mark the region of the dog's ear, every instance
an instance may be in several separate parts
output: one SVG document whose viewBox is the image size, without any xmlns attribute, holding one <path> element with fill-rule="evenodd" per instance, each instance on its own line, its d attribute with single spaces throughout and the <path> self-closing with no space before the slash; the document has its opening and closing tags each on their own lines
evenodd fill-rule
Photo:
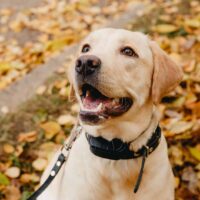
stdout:
<svg viewBox="0 0 200 200">
<path fill-rule="evenodd" d="M 150 41 L 150 45 L 153 55 L 154 68 L 153 72 L 152 83 L 152 89 L 151 93 L 152 97 L 154 103 L 157 104 L 160 102 L 161 98 L 176 87 L 181 80 L 183 76 L 183 74 L 182 69 L 174 62 L 172 60 L 156 43 L 157 42 Z"/>
</svg>

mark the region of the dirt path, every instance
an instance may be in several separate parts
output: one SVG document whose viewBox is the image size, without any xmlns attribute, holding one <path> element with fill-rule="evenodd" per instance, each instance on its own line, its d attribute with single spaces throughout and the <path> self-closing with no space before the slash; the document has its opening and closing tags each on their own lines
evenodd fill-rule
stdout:
<svg viewBox="0 0 200 200">
<path fill-rule="evenodd" d="M 0 9 L 5 8 L 11 8 L 16 10 L 20 10 L 33 7 L 39 6 L 45 3 L 44 2 L 43 0 L 1 0 L 0 5 Z"/>
</svg>

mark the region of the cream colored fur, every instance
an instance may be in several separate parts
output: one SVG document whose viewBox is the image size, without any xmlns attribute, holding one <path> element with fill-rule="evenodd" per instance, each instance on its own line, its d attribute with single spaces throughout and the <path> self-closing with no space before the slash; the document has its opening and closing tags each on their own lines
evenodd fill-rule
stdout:
<svg viewBox="0 0 200 200">
<path fill-rule="evenodd" d="M 124 141 L 131 141 L 136 139 L 131 145 L 131 149 L 136 151 L 145 144 L 159 123 L 159 118 L 156 106 L 162 96 L 174 88 L 181 79 L 182 73 L 180 69 L 157 45 L 152 43 L 144 34 L 137 32 L 132 32 L 120 29 L 114 29 L 109 28 L 94 31 L 83 41 L 77 55 L 77 59 L 81 54 L 81 48 L 83 44 L 90 44 L 91 50 L 87 55 L 94 55 L 100 58 L 102 62 L 101 70 L 99 76 L 97 89 L 107 96 L 116 97 L 131 97 L 135 102 L 128 112 L 119 117 L 110 119 L 99 125 L 88 125 L 81 122 L 83 129 L 81 135 L 73 145 L 68 162 L 64 164 L 61 170 L 53 182 L 38 199 L 41 200 L 139 200 L 174 200 L 174 191 L 173 174 L 170 165 L 167 153 L 167 144 L 163 135 L 161 139 L 161 142 L 157 148 L 147 159 L 145 166 L 143 178 L 138 192 L 134 195 L 133 190 L 141 165 L 141 158 L 130 160 L 113 161 L 94 156 L 90 151 L 84 132 L 86 131 L 95 136 L 101 136 L 109 140 L 116 138 L 120 138 Z M 139 56 L 139 58 L 129 57 L 120 54 L 120 48 L 127 46 L 132 47 Z M 75 91 L 76 97 L 81 107 L 82 107 L 75 78 L 74 65 L 70 72 L 70 77 L 72 85 Z M 49 166 L 43 175 L 42 182 L 46 179 L 57 156 Z M 146 131 L 142 136 L 138 137 L 145 129 Z"/>
</svg>

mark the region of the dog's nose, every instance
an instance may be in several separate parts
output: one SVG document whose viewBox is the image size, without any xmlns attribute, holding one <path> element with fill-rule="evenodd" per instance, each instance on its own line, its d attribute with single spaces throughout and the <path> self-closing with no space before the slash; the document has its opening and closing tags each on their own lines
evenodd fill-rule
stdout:
<svg viewBox="0 0 200 200">
<path fill-rule="evenodd" d="M 81 75 L 86 76 L 90 75 L 97 71 L 100 67 L 101 66 L 101 62 L 99 58 L 95 56 L 91 55 L 85 55 L 83 56 L 82 56 L 77 59 L 75 68 L 77 73 Z"/>
</svg>

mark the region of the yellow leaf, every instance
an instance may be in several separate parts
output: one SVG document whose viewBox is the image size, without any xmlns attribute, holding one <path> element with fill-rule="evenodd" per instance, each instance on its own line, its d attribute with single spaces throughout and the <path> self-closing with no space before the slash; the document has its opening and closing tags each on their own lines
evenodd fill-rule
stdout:
<svg viewBox="0 0 200 200">
<path fill-rule="evenodd" d="M 2 173 L 0 171 L 0 185 L 9 185 L 10 183 L 9 179 Z"/>
<path fill-rule="evenodd" d="M 199 161 L 200 161 L 200 152 L 197 148 L 193 147 L 190 147 L 188 148 L 190 153 L 193 157 Z"/>
<path fill-rule="evenodd" d="M 11 65 L 7 62 L 0 62 L 0 74 L 6 73 L 7 72 L 11 69 Z"/>
<path fill-rule="evenodd" d="M 56 134 L 60 132 L 61 128 L 59 124 L 58 123 L 53 121 L 48 121 L 50 122 L 47 122 L 41 125 L 41 127 L 45 132 L 45 136 L 48 140 L 49 139 L 53 138 Z"/>
<path fill-rule="evenodd" d="M 194 28 L 199 28 L 200 26 L 200 20 L 198 19 L 189 19 L 185 21 L 185 23 L 186 25 L 191 27 Z"/>
<path fill-rule="evenodd" d="M 52 51 L 56 51 L 61 49 L 66 45 L 70 44 L 75 40 L 76 40 L 75 36 L 67 36 L 69 37 L 58 39 L 57 39 L 47 42 L 46 46 L 46 50 Z"/>
<path fill-rule="evenodd" d="M 175 31 L 178 30 L 178 27 L 175 26 L 170 24 L 160 24 L 158 25 L 157 25 L 153 28 L 156 32 L 161 33 L 170 33 Z"/>
<path fill-rule="evenodd" d="M 180 178 L 178 177 L 174 177 L 174 182 L 176 190 L 179 186 L 180 184 Z"/>
<path fill-rule="evenodd" d="M 187 97 L 182 96 L 178 98 L 173 102 L 172 101 L 171 106 L 180 108 L 181 107 L 184 105 L 186 98 Z"/>
</svg>

